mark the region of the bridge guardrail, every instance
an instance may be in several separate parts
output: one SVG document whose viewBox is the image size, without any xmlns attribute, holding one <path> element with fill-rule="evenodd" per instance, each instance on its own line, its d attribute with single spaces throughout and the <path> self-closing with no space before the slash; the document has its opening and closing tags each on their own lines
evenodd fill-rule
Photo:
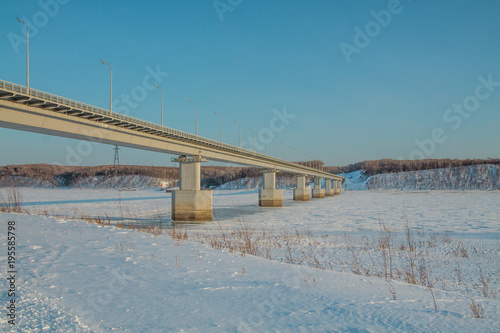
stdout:
<svg viewBox="0 0 500 333">
<path fill-rule="evenodd" d="M 129 116 L 123 115 L 119 113 L 105 109 L 52 94 L 17 84 L 2 80 L 0 80 L 0 88 L 7 91 L 32 97 L 46 101 L 102 115 L 124 121 L 134 125 L 139 125 L 184 139 L 211 146 L 223 150 L 227 150 L 275 163 L 292 167 L 315 173 L 319 173 L 329 174 L 327 172 L 300 164 L 283 160 L 259 153 L 254 152 L 231 145 L 170 128 Z"/>
</svg>

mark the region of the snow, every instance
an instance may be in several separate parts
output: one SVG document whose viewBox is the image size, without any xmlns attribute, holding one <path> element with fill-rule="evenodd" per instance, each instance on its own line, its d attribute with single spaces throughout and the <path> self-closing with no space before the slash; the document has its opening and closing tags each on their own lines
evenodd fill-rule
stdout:
<svg viewBox="0 0 500 333">
<path fill-rule="evenodd" d="M 66 179 L 57 175 L 52 182 L 44 180 L 39 180 L 32 178 L 17 176 L 4 177 L 0 179 L 0 187 L 6 187 L 14 185 L 17 187 L 26 187 L 31 188 L 35 187 L 48 188 L 65 188 L 63 187 L 76 188 L 103 189 L 118 189 L 123 188 L 146 189 L 164 188 L 175 186 L 178 181 L 171 179 L 163 179 L 139 175 L 131 175 L 109 176 L 99 175 L 101 176 L 86 177 L 78 178 L 73 181 L 67 186 L 65 186 Z"/>
<path fill-rule="evenodd" d="M 178 182 L 175 180 L 167 180 L 151 177 L 139 175 L 128 175 L 124 176 L 115 176 L 111 177 L 105 176 L 97 176 L 80 179 L 74 183 L 70 187 L 83 188 L 108 189 L 125 188 L 143 189 L 164 188 L 173 186 Z"/>
<path fill-rule="evenodd" d="M 379 174 L 371 176 L 367 175 L 363 169 L 339 175 L 346 178 L 342 187 L 347 191 L 354 190 L 390 190 L 394 189 L 411 191 L 420 190 L 500 190 L 500 166 L 488 164 L 461 167 Z M 77 179 L 69 185 L 69 188 L 88 189 L 162 189 L 173 188 L 177 185 L 178 181 L 174 179 L 163 179 L 137 175 L 119 176 L 97 176 Z M 62 188 L 63 180 L 59 179 L 58 185 L 46 181 L 16 176 L 3 178 L 0 183 L 0 187 L 5 187 L 12 183 L 19 187 Z M 216 190 L 224 190 L 257 189 L 262 188 L 262 177 L 251 177 L 233 180 L 218 186 Z M 276 181 L 276 189 L 292 189 L 296 185 L 294 176 L 278 174 Z M 311 182 L 307 187 L 312 189 L 315 185 Z M 326 181 L 322 178 L 322 186 L 324 187 Z"/>
<path fill-rule="evenodd" d="M 438 169 L 403 172 L 388 173 L 369 176 L 362 170 L 339 175 L 346 178 L 343 185 L 345 190 L 391 190 L 395 189 L 408 191 L 423 190 L 496 190 L 500 189 L 500 166 L 496 165 L 487 164 L 483 165 L 475 165 L 463 167 L 446 168 Z"/>
<path fill-rule="evenodd" d="M 250 177 L 248 178 L 241 178 L 225 183 L 221 185 L 216 188 L 218 190 L 228 190 L 251 189 L 258 189 L 263 187 L 263 177 Z M 284 177 L 278 176 L 276 180 L 276 189 L 288 189 L 294 187 L 296 184 L 294 177 Z"/>
<path fill-rule="evenodd" d="M 366 183 L 366 187 L 372 190 L 381 189 L 418 190 L 496 190 L 500 189 L 500 165 L 484 164 L 486 165 L 475 165 L 463 167 L 459 167 L 417 171 L 379 174 L 370 177 Z"/>
<path fill-rule="evenodd" d="M 340 174 L 339 175 L 346 178 L 345 179 L 343 184 L 343 188 L 346 190 L 365 190 L 367 189 L 366 184 L 369 178 L 364 171 L 365 170 L 358 170 L 353 172 Z"/>
<path fill-rule="evenodd" d="M 258 196 L 256 190 L 214 191 L 214 211 L 217 221 L 179 226 L 193 236 L 189 241 L 177 242 L 167 235 L 158 235 L 120 228 L 86 223 L 76 218 L 82 216 L 110 216 L 113 222 L 160 222 L 167 229 L 170 224 L 170 194 L 153 190 L 119 191 L 107 189 L 26 189 L 22 190 L 25 208 L 35 215 L 2 213 L 0 234 L 2 251 L 6 251 L 7 220 L 16 220 L 18 273 L 18 331 L 77 332 L 230 332 L 435 331 L 498 331 L 500 314 L 498 296 L 500 273 L 500 208 L 499 191 L 345 191 L 341 195 L 309 202 L 291 201 L 292 191 L 284 190 L 284 208 L 262 208 L 257 206 Z M 435 247 L 424 247 L 432 276 L 440 280 L 432 287 L 437 305 L 436 312 L 429 288 L 393 279 L 354 274 L 349 259 L 353 247 L 359 248 L 359 264 L 374 271 L 381 265 L 370 255 L 378 250 L 372 247 L 362 250 L 362 243 L 368 240 L 373 243 L 379 233 L 380 221 L 395 232 L 395 244 L 400 244 L 406 217 L 418 241 L 430 240 L 437 232 L 444 241 L 436 241 Z M 285 248 L 272 249 L 273 260 L 213 248 L 194 237 L 197 233 L 215 234 L 221 230 L 239 229 L 243 225 L 277 235 L 298 232 L 305 236 L 296 237 L 291 249 L 294 263 L 284 260 Z M 314 251 L 321 265 L 331 262 L 332 267 L 325 269 L 311 268 L 301 251 Z M 7 304 L 6 259 L 1 255 L 1 286 L 2 304 Z M 478 264 L 489 281 L 490 297 L 484 297 L 478 286 Z M 471 297 L 484 308 L 484 319 L 474 319 L 470 309 Z M 459 242 L 469 252 L 467 258 L 451 254 Z M 406 265 L 404 251 L 395 251 L 395 259 Z M 453 281 L 453 271 L 459 266 L 462 273 L 461 281 Z M 6 332 L 10 326 L 2 315 L 0 325 Z M 391 285 L 397 295 L 395 300 L 390 291 Z"/>
</svg>

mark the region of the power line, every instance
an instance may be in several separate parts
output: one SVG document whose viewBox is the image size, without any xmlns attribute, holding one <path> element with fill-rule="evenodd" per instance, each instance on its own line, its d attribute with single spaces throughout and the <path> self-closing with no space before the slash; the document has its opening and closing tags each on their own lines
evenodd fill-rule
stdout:
<svg viewBox="0 0 500 333">
<path fill-rule="evenodd" d="M 119 164 L 119 149 L 121 149 L 117 146 L 114 146 L 116 147 L 112 149 L 115 151 L 114 158 L 114 166 L 120 165 Z"/>
</svg>

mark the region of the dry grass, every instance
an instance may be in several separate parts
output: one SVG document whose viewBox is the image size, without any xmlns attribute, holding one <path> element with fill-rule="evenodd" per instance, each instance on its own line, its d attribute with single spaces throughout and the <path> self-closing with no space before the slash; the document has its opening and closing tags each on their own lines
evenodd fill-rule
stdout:
<svg viewBox="0 0 500 333">
<path fill-rule="evenodd" d="M 451 252 L 455 257 L 468 258 L 469 258 L 469 254 L 467 249 L 461 241 L 459 241 L 453 244 L 453 248 Z"/>
<path fill-rule="evenodd" d="M 475 303 L 475 302 L 471 297 L 471 301 L 470 308 L 473 314 L 474 318 L 479 318 L 477 319 L 484 318 L 484 310 L 480 304 Z"/>
<path fill-rule="evenodd" d="M 390 229 L 386 226 L 379 220 L 379 224 L 380 228 L 379 230 L 378 247 L 381 253 L 382 258 L 384 267 L 384 275 L 385 279 L 394 279 L 393 272 L 393 247 L 394 242 L 393 239 L 393 235 Z"/>
<path fill-rule="evenodd" d="M 427 235 L 422 228 L 414 232 L 406 216 L 400 231 L 392 230 L 379 221 L 379 232 L 372 238 L 365 235 L 356 237 L 344 232 L 342 236 L 323 234 L 319 236 L 307 229 L 282 230 L 278 232 L 266 229 L 259 230 L 241 221 L 235 226 L 224 226 L 219 221 L 216 230 L 199 231 L 191 234 L 186 230 L 169 230 L 169 236 L 180 241 L 190 240 L 200 242 L 214 248 L 245 255 L 249 254 L 273 260 L 300 265 L 305 265 L 319 269 L 340 270 L 344 269 L 358 275 L 373 276 L 386 279 L 392 299 L 397 299 L 396 291 L 391 281 L 400 281 L 424 287 L 432 297 L 434 310 L 439 309 L 434 290 L 438 284 L 445 291 L 451 284 L 447 284 L 448 280 L 455 280 L 457 287 L 466 288 L 462 275 L 462 269 L 460 265 L 449 271 L 454 276 L 435 278 L 430 265 L 438 260 L 449 266 L 449 261 L 441 257 L 440 249 L 449 248 L 457 250 L 444 254 L 460 260 L 471 260 L 470 255 L 465 257 L 464 253 L 472 253 L 462 242 L 453 240 L 450 234 L 441 235 L 437 234 Z M 489 285 L 489 277 L 479 268 L 475 287 L 486 297 L 494 295 Z M 313 285 L 312 279 L 304 278 L 305 287 Z M 339 250 L 346 256 L 342 261 Z"/>
<path fill-rule="evenodd" d="M 95 224 L 105 227 L 103 226 L 107 226 L 111 225 L 111 221 L 108 215 L 105 216 L 107 217 L 106 219 L 99 217 L 101 216 L 94 217 L 88 216 L 84 214 L 81 214 L 81 215 L 78 219 L 87 223 L 91 224 Z"/>
<path fill-rule="evenodd" d="M 218 229 L 216 233 L 199 232 L 192 235 L 192 239 L 217 249 L 224 249 L 229 251 L 230 253 L 235 252 L 239 253 L 243 256 L 247 254 L 266 257 L 264 253 L 268 253 L 268 259 L 270 250 L 266 250 L 266 246 L 261 246 L 261 241 L 264 239 L 268 240 L 265 243 L 269 249 L 271 245 L 270 239 L 265 231 L 259 232 L 254 228 L 249 227 L 245 222 L 240 222 L 237 228 L 231 228 L 223 227 L 218 221 Z M 184 240 L 188 239 L 187 231 L 184 232 L 185 237 Z"/>
<path fill-rule="evenodd" d="M 188 239 L 187 227 L 182 230 L 178 227 L 174 225 L 172 227 L 166 230 L 167 235 L 175 241 L 179 243 L 189 240 Z M 198 257 L 200 256 L 198 251 Z"/>
<path fill-rule="evenodd" d="M 16 187 L 10 187 L 0 190 L 0 212 L 17 213 L 22 213 L 29 214 L 28 210 L 22 208 L 23 201 L 23 197 L 21 191 Z"/>
<path fill-rule="evenodd" d="M 467 284 L 480 291 L 484 297 L 495 297 L 496 291 L 491 289 L 489 275 L 484 273 L 479 264 L 475 283 L 471 282 L 469 269 L 469 282 L 465 283 L 460 262 L 471 260 L 471 253 L 476 260 L 485 253 L 475 250 L 470 250 L 460 241 L 453 240 L 450 233 L 426 235 L 421 227 L 419 232 L 414 232 L 405 215 L 401 230 L 391 229 L 379 221 L 379 231 L 371 237 L 364 235 L 356 237 L 345 232 L 341 235 L 330 235 L 326 233 L 317 236 L 310 229 L 286 229 L 279 231 L 272 229 L 258 229 L 247 224 L 241 215 L 237 224 L 228 225 L 216 220 L 214 228 L 190 232 L 187 226 L 181 227 L 175 224 L 171 227 L 163 229 L 161 221 L 147 221 L 132 217 L 130 211 L 119 206 L 122 220 L 116 223 L 116 227 L 136 231 L 149 233 L 155 236 L 166 235 L 179 244 L 188 241 L 195 241 L 217 249 L 239 254 L 243 256 L 248 254 L 272 260 L 330 270 L 347 270 L 357 275 L 372 276 L 386 279 L 391 298 L 396 300 L 397 295 L 392 281 L 399 281 L 422 286 L 431 294 L 435 311 L 437 306 L 434 290 L 437 284 L 445 290 L 447 280 L 455 281 L 457 289 L 464 288 L 468 291 Z M 444 254 L 459 262 L 454 270 L 450 270 L 451 278 L 440 276 L 441 280 L 433 277 L 430 263 L 435 264 L 436 259 L 444 260 L 438 256 Z M 72 218 L 105 227 L 113 224 L 107 214 L 105 218 L 82 215 Z M 484 312 L 483 308 L 473 301 L 470 309 L 481 318 Z M 303 281 L 305 288 L 316 284 L 316 279 L 305 275 Z M 439 252 L 441 248 L 452 249 L 447 252 Z M 121 243 L 117 250 L 125 251 Z M 176 267 L 180 266 L 176 257 Z M 198 262 L 201 255 L 198 251 Z M 75 208 L 74 215 L 78 214 Z M 128 220 L 135 223 L 124 222 Z"/>
<path fill-rule="evenodd" d="M 404 244 L 407 256 L 408 266 L 409 266 L 404 272 L 404 280 L 408 283 L 413 284 L 417 284 L 416 271 L 416 264 L 415 264 L 417 260 L 416 256 L 414 236 L 411 228 L 410 228 L 408 219 L 405 212 L 404 219 L 404 231 L 406 238 L 406 244 Z"/>
<path fill-rule="evenodd" d="M 483 297 L 487 298 L 492 297 L 492 298 L 496 298 L 496 290 L 492 290 L 490 287 L 490 281 L 491 281 L 490 277 L 484 274 L 480 264 L 478 266 L 479 276 L 478 281 L 479 279 L 479 283 L 474 286 L 479 289 L 482 293 Z"/>
</svg>

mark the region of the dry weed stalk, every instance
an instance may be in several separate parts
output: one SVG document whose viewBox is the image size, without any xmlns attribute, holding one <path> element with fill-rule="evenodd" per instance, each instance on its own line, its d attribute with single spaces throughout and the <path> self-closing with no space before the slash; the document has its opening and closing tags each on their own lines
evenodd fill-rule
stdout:
<svg viewBox="0 0 500 333">
<path fill-rule="evenodd" d="M 484 318 L 484 310 L 480 304 L 475 303 L 475 302 L 471 297 L 471 301 L 470 308 L 473 314 L 474 318 L 479 318 L 477 319 Z"/>
<path fill-rule="evenodd" d="M 379 225 L 380 229 L 379 230 L 378 247 L 381 252 L 383 262 L 384 266 L 384 275 L 385 279 L 393 279 L 393 236 L 391 230 L 384 224 L 379 220 Z"/>
<path fill-rule="evenodd" d="M 482 292 L 484 297 L 487 298 L 490 296 L 490 291 L 489 293 L 490 288 L 489 287 L 489 283 L 490 279 L 487 277 L 485 277 L 483 273 L 480 265 L 478 265 L 479 273 L 479 277 L 481 285 L 479 285 L 479 288 Z"/>
<path fill-rule="evenodd" d="M 415 272 L 416 268 L 416 253 L 414 237 L 412 229 L 410 227 L 406 213 L 405 211 L 404 218 L 404 229 L 406 240 L 405 248 L 407 252 L 407 258 L 409 266 L 409 269 L 405 271 L 405 279 L 407 283 L 413 284 L 417 284 L 417 280 Z"/>
<path fill-rule="evenodd" d="M 391 293 L 393 301 L 394 300 L 398 299 L 397 298 L 396 290 L 395 289 L 393 285 L 390 281 L 386 279 L 387 284 L 388 283 L 390 293 Z"/>
</svg>

